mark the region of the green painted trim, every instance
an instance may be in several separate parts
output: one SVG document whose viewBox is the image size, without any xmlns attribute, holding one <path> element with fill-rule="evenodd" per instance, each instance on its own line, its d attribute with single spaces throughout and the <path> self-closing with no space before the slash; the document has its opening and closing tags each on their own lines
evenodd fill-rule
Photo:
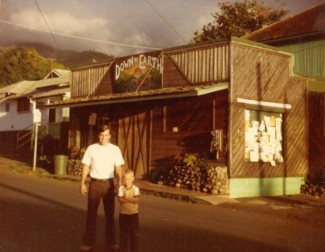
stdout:
<svg viewBox="0 0 325 252">
<path fill-rule="evenodd" d="M 325 81 L 309 81 L 308 84 L 308 91 L 315 92 L 325 92 Z"/>
<path fill-rule="evenodd" d="M 271 51 L 280 53 L 287 56 L 292 57 L 293 55 L 293 53 L 291 53 L 282 49 L 283 48 L 273 46 L 263 43 L 250 40 L 244 38 L 232 37 L 231 38 L 231 42 L 241 44 L 243 44 L 255 47 L 262 49 L 270 50 Z"/>
<path fill-rule="evenodd" d="M 232 198 L 252 197 L 267 196 L 275 196 L 288 195 L 299 194 L 301 185 L 305 183 L 305 177 L 281 177 L 279 178 L 234 178 L 230 179 L 230 193 L 229 197 Z"/>
</svg>

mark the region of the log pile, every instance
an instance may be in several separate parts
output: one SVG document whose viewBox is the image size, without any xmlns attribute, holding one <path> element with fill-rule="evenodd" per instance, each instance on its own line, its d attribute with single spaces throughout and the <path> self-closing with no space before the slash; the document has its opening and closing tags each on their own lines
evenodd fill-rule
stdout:
<svg viewBox="0 0 325 252">
<path fill-rule="evenodd" d="M 81 148 L 75 147 L 74 147 L 70 149 L 68 162 L 67 171 L 66 170 L 67 175 L 74 176 L 81 176 L 82 170 L 82 165 L 81 161 L 83 157 L 85 150 L 85 148 L 79 149 Z"/>
<path fill-rule="evenodd" d="M 205 161 L 201 159 L 199 159 L 193 154 L 176 155 L 175 157 L 173 166 L 165 170 L 162 175 L 159 179 L 158 183 L 179 188 L 198 191 L 215 194 L 228 194 L 228 182 L 227 167 L 221 166 L 213 167 L 209 167 Z"/>
<path fill-rule="evenodd" d="M 66 173 L 68 174 L 66 175 L 72 176 L 76 176 L 80 177 L 82 172 L 82 165 L 81 160 L 77 159 L 68 159 L 68 164 Z"/>
<path fill-rule="evenodd" d="M 313 184 L 307 183 L 309 184 L 302 185 L 301 188 L 301 193 L 311 195 L 317 197 L 325 197 L 325 184 Z"/>
</svg>

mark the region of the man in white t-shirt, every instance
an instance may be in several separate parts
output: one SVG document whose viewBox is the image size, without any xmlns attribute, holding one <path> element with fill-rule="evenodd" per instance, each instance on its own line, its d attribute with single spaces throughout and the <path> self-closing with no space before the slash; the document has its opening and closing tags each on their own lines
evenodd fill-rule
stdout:
<svg viewBox="0 0 325 252">
<path fill-rule="evenodd" d="M 86 195 L 88 192 L 88 208 L 86 225 L 86 229 L 83 238 L 83 243 L 80 247 L 80 251 L 89 251 L 94 247 L 96 235 L 96 227 L 97 213 L 101 198 L 103 200 L 106 220 L 105 233 L 105 238 L 108 249 L 114 250 L 118 250 L 118 246 L 116 242 L 114 219 L 115 200 L 114 175 L 117 181 L 116 187 L 118 188 L 121 184 L 122 165 L 125 164 L 119 147 L 110 143 L 110 130 L 108 126 L 104 124 L 99 131 L 99 142 L 91 145 L 87 149 L 82 160 L 83 166 L 80 187 L 80 191 L 82 195 Z M 89 193 L 87 188 L 86 181 L 89 174 L 90 176 Z"/>
</svg>

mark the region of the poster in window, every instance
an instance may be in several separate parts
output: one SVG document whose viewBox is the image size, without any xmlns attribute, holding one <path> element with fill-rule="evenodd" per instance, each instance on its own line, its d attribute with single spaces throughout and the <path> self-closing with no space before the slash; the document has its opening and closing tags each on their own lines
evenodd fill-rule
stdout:
<svg viewBox="0 0 325 252">
<path fill-rule="evenodd" d="M 245 161 L 252 162 L 269 162 L 273 166 L 275 166 L 277 162 L 282 164 L 283 160 L 283 119 L 281 113 L 268 112 L 251 110 L 245 110 Z"/>
</svg>

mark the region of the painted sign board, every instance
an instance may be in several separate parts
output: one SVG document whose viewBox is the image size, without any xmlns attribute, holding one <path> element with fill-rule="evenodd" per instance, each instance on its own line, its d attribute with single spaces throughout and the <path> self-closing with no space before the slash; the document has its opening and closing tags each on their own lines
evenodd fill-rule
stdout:
<svg viewBox="0 0 325 252">
<path fill-rule="evenodd" d="M 95 113 L 93 113 L 89 116 L 88 125 L 93 125 L 91 126 L 96 125 L 97 114 Z"/>
<path fill-rule="evenodd" d="M 41 121 L 41 111 L 39 109 L 35 109 L 33 113 L 33 122 L 36 123 L 40 123 Z"/>
<path fill-rule="evenodd" d="M 157 89 L 162 87 L 162 51 L 155 51 L 154 52 L 146 53 L 119 58 L 115 59 L 115 81 L 113 87 L 113 93 L 119 93 L 134 92 L 146 90 Z"/>
</svg>

